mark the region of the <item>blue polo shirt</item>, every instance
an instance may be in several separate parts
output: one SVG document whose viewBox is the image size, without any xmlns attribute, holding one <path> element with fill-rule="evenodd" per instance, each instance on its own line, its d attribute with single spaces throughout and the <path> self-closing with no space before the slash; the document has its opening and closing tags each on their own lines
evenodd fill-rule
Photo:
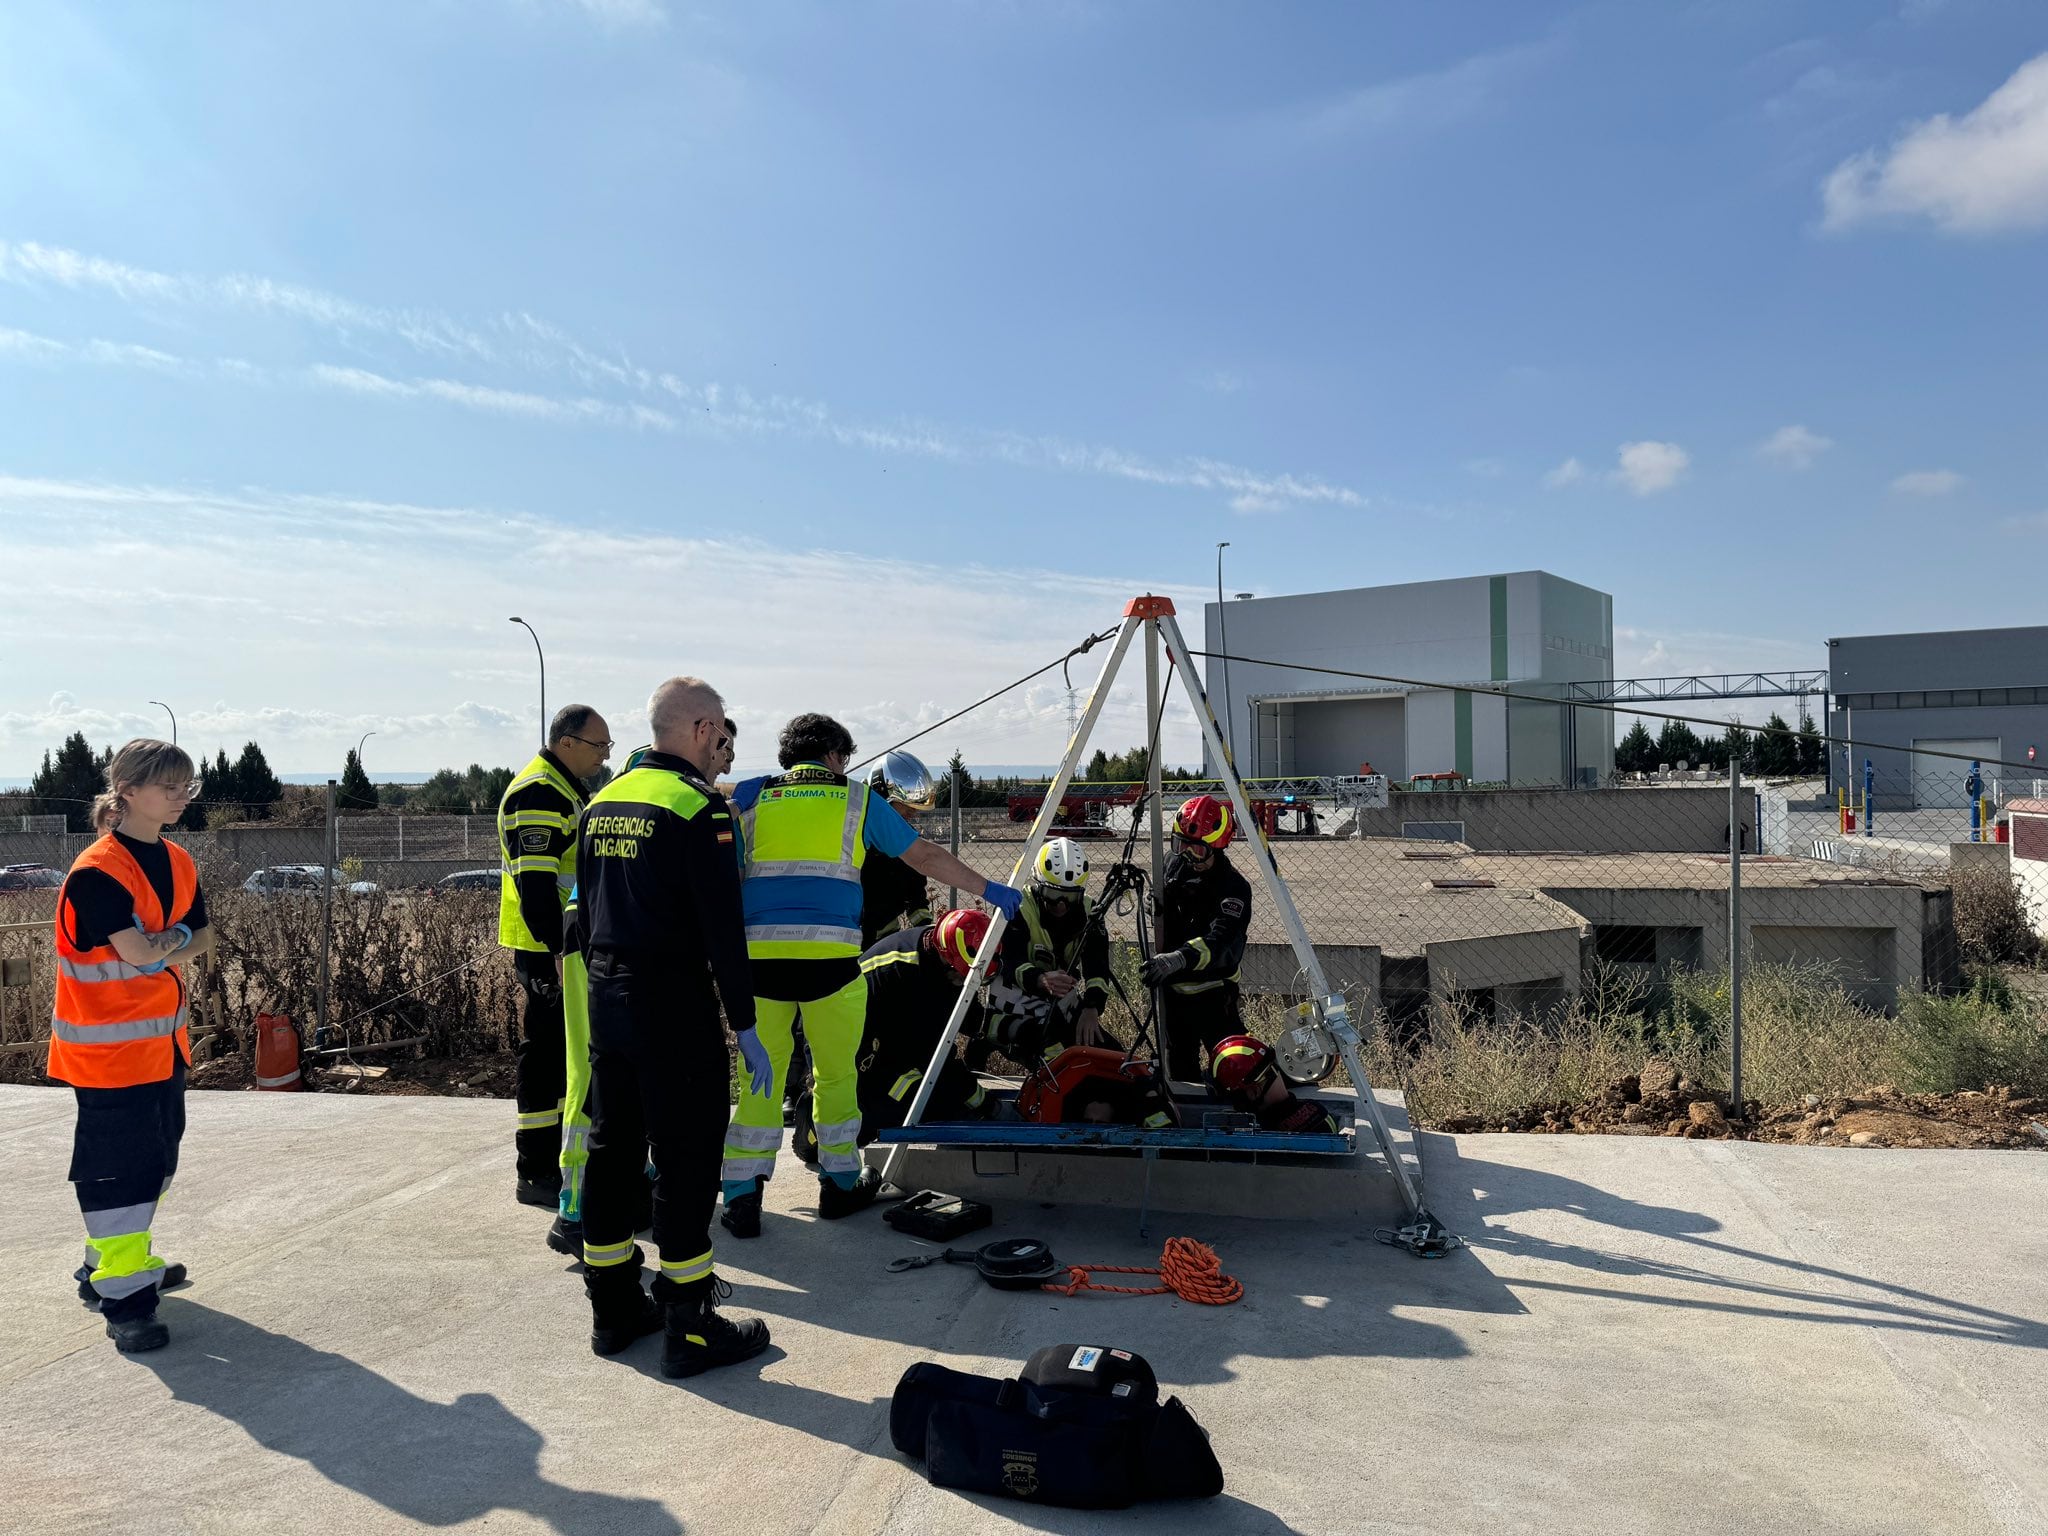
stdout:
<svg viewBox="0 0 2048 1536">
<path fill-rule="evenodd" d="M 742 881 L 743 918 L 748 925 L 765 924 L 843 927 L 857 931 L 861 928 L 862 888 L 858 883 L 810 876 Z M 868 850 L 899 858 L 918 840 L 918 834 L 884 797 L 875 795 L 866 784 L 849 780 L 849 790 L 867 796 L 863 840 Z M 731 799 L 736 825 L 758 802 L 769 775 L 741 782 Z M 735 845 L 744 872 L 746 852 L 742 836 L 736 836 Z M 797 764 L 793 768 L 823 766 L 816 764 Z"/>
</svg>

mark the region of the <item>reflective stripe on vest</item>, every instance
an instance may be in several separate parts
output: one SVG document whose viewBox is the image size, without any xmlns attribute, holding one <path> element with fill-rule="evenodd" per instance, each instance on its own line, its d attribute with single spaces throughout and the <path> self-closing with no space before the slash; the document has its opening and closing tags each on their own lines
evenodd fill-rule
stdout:
<svg viewBox="0 0 2048 1536">
<path fill-rule="evenodd" d="M 1077 984 L 1072 995 L 1078 997 L 1085 994 L 1091 984 L 1082 969 L 1083 942 L 1091 907 L 1086 894 L 1082 896 L 1082 922 L 1064 948 L 1055 943 L 1044 924 L 1035 891 L 1027 891 L 1019 911 L 1019 920 L 1025 927 L 1031 950 L 1024 964 L 1039 969 L 1063 969 L 1076 976 Z M 990 979 L 989 1001 L 1003 1012 L 1016 1011 L 1027 997 L 1020 985 L 997 976 Z"/>
<path fill-rule="evenodd" d="M 81 949 L 71 929 L 72 914 L 67 894 L 60 891 L 55 926 L 57 970 L 47 1075 L 80 1088 L 117 1088 L 159 1082 L 172 1076 L 178 1056 L 189 1057 L 184 986 L 179 971 L 168 965 L 148 973 L 124 961 L 110 943 Z M 187 917 L 198 896 L 197 870 L 188 852 L 166 838 L 164 843 L 172 873 L 172 903 L 169 911 L 134 857 L 110 832 L 81 852 L 70 871 L 94 870 L 113 878 L 129 895 L 134 916 L 147 932 L 159 932 Z"/>
<path fill-rule="evenodd" d="M 744 931 L 748 943 L 813 943 L 852 944 L 857 952 L 862 935 L 860 929 L 825 925 L 775 924 L 749 924 Z"/>
<path fill-rule="evenodd" d="M 517 881 L 521 874 L 548 872 L 554 876 L 558 899 L 565 907 L 576 882 L 576 819 L 584 800 L 578 788 L 543 754 L 536 754 L 507 787 L 499 808 L 497 822 L 501 859 L 501 892 L 498 941 L 502 947 L 544 953 L 548 948 L 530 931 L 519 905 Z M 538 855 L 522 855 L 514 845 L 519 833 L 534 829 L 569 833 L 568 845 L 559 859 Z M 563 810 L 524 809 L 510 812 L 506 808 L 513 796 L 539 783 L 546 783 L 563 800 Z"/>
</svg>

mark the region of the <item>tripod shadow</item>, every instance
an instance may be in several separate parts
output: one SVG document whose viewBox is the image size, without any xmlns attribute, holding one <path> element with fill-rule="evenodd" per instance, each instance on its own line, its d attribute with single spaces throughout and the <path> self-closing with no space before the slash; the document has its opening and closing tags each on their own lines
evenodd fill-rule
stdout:
<svg viewBox="0 0 2048 1536">
<path fill-rule="evenodd" d="M 446 1404 L 417 1396 L 356 1362 L 198 1304 L 172 1297 L 164 1312 L 177 1337 L 173 1347 L 134 1358 L 157 1373 L 178 1400 L 196 1404 L 240 1426 L 264 1449 L 304 1461 L 329 1481 L 360 1494 L 406 1520 L 437 1528 L 473 1521 L 502 1509 L 531 1514 L 567 1536 L 626 1531 L 682 1536 L 683 1526 L 659 1501 L 568 1488 L 543 1478 L 537 1462 L 545 1437 L 489 1394 L 467 1393 Z"/>
</svg>

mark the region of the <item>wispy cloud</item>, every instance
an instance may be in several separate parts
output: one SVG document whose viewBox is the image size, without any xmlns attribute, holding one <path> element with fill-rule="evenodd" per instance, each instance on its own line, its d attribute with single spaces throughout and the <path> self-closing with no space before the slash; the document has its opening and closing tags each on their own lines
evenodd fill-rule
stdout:
<svg viewBox="0 0 2048 1536">
<path fill-rule="evenodd" d="M 1867 150 L 1842 162 L 1822 182 L 1823 227 L 1838 230 L 1885 217 L 1924 217 L 1947 231 L 1978 234 L 2048 225 L 2048 53 L 2027 62 L 1976 108 L 1958 119 L 1943 113 L 1907 127 L 1887 151 Z"/>
<path fill-rule="evenodd" d="M 0 607 L 0 715 L 0 772 L 22 773 L 77 720 L 99 741 L 154 726 L 134 709 L 138 663 L 171 630 L 184 638 L 172 694 L 184 732 L 207 751 L 257 736 L 283 772 L 334 766 L 363 729 L 377 729 L 386 761 L 413 767 L 510 760 L 529 746 L 535 723 L 526 640 L 503 616 L 524 613 L 547 639 L 550 697 L 598 703 L 619 735 L 645 730 L 642 704 L 653 682 L 682 669 L 708 676 L 727 693 L 749 742 L 765 744 L 792 714 L 811 708 L 837 712 L 867 748 L 884 746 L 1111 625 L 1131 592 L 1150 589 L 1193 603 L 1201 594 L 1133 573 L 957 568 L 845 550 L 797 549 L 744 537 L 595 530 L 511 510 L 393 503 L 343 496 L 0 477 L 0 525 L 7 526 L 9 565 L 45 574 Z M 980 762 L 1052 762 L 1065 739 L 1065 691 L 1057 675 L 949 728 L 928 746 L 935 758 L 959 746 Z M 593 605 L 581 587 L 540 595 L 523 574 L 537 568 L 603 570 L 606 600 Z M 1122 746 L 1144 738 L 1143 705 L 1128 687 L 1109 703 L 1103 741 Z M 78 552 L 135 549 L 137 526 L 172 520 L 179 537 L 150 544 L 147 560 L 81 562 Z M 1174 761 L 1196 753 L 1192 716 L 1177 707 L 1167 729 Z M 778 621 L 762 625 L 758 593 L 777 592 Z M 78 634 L 75 616 L 88 601 L 106 621 Z M 1100 651 L 1072 668 L 1084 690 L 1098 668 Z M 927 657 L 952 654 L 959 664 L 935 673 Z M 74 641 L 52 649 L 46 637 L 62 630 Z"/>
<path fill-rule="evenodd" d="M 1399 131 L 1403 133 L 1440 129 L 1475 116 L 1500 102 L 1503 90 L 1547 60 L 1556 50 L 1552 43 L 1535 43 L 1472 55 L 1441 68 L 1370 82 L 1337 95 L 1320 98 L 1288 109 L 1283 122 L 1297 137 L 1325 141 Z"/>
<path fill-rule="evenodd" d="M 1615 478 L 1637 496 L 1647 496 L 1668 490 L 1681 479 L 1691 463 L 1689 453 L 1676 443 L 1648 440 L 1622 444 L 1618 451 Z"/>
<path fill-rule="evenodd" d="M 1947 469 L 1911 471 L 1891 481 L 1891 490 L 1896 494 L 1928 498 L 1944 497 L 1952 494 L 1966 482 L 1962 473 Z"/>
<path fill-rule="evenodd" d="M 1767 460 L 1796 471 L 1806 471 L 1825 453 L 1834 446 L 1833 440 L 1814 432 L 1802 425 L 1794 424 L 1779 429 L 1757 447 L 1759 455 Z"/>
<path fill-rule="evenodd" d="M 1544 482 L 1549 488 L 1560 489 L 1576 485 L 1586 478 L 1586 470 L 1581 461 L 1575 456 L 1567 459 L 1545 474 Z"/>
<path fill-rule="evenodd" d="M 329 361 L 272 373 L 237 358 L 192 365 L 249 383 L 296 380 L 390 402 L 442 402 L 497 416 L 734 436 L 798 436 L 860 452 L 968 463 L 994 463 L 1221 495 L 1239 511 L 1274 511 L 1314 506 L 1361 507 L 1367 502 L 1360 492 L 1312 474 L 1261 471 L 1200 454 L 1166 458 L 1042 435 L 914 422 L 876 423 L 845 416 L 822 402 L 786 393 L 758 395 L 744 385 L 692 381 L 587 344 L 552 322 L 520 310 L 474 326 L 437 311 L 369 306 L 331 293 L 243 274 L 217 278 L 177 276 L 35 242 L 0 242 L 0 281 L 100 293 L 140 312 L 205 306 L 303 323 L 342 339 L 383 338 L 426 356 L 465 364 L 474 371 L 521 377 L 489 381 L 404 377 L 404 370 Z M 104 352 L 91 358 L 71 343 L 0 331 L 0 351 L 50 361 L 77 359 L 167 369 L 177 360 L 152 349 L 93 342 Z M 528 386 L 535 375 L 566 373 L 591 393 L 574 397 Z"/>
</svg>

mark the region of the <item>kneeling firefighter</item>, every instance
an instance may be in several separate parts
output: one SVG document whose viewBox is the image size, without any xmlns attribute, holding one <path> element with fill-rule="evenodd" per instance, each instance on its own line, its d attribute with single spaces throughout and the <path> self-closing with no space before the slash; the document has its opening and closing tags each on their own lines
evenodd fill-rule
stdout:
<svg viewBox="0 0 2048 1536">
<path fill-rule="evenodd" d="M 1213 1051 L 1222 1040 L 1243 1033 L 1238 976 L 1247 938 L 1252 888 L 1224 852 L 1234 835 L 1234 818 L 1228 803 L 1206 794 L 1190 798 L 1179 807 L 1173 823 L 1175 850 L 1166 863 L 1162 888 L 1158 894 L 1166 947 L 1144 964 L 1140 974 L 1146 986 L 1161 988 L 1161 1010 L 1169 1073 L 1172 1081 L 1200 1082 L 1202 1050 Z"/>
<path fill-rule="evenodd" d="M 871 1142 L 879 1129 L 903 1125 L 991 921 L 979 910 L 947 911 L 937 923 L 913 927 L 879 941 L 860 958 L 867 985 L 866 1023 L 857 1058 L 861 1146 Z M 982 1118 L 994 1107 L 976 1076 L 955 1056 L 944 1062 L 925 1111 L 925 1120 L 952 1121 Z M 807 1165 L 818 1163 L 818 1147 L 811 1096 L 807 1091 L 797 1101 L 794 1148 Z M 979 1001 L 970 1003 L 959 1036 L 965 1040 L 981 1021 Z"/>
<path fill-rule="evenodd" d="M 986 1042 L 1025 1069 L 1056 1057 L 1069 1046 L 1109 1044 L 1100 1022 L 1110 971 L 1105 925 L 1094 921 L 1086 889 L 1090 865 L 1078 841 L 1065 837 L 1048 840 L 1037 854 L 1033 878 L 1016 919 L 1004 932 L 997 970 L 990 984 L 990 1018 Z"/>
</svg>

